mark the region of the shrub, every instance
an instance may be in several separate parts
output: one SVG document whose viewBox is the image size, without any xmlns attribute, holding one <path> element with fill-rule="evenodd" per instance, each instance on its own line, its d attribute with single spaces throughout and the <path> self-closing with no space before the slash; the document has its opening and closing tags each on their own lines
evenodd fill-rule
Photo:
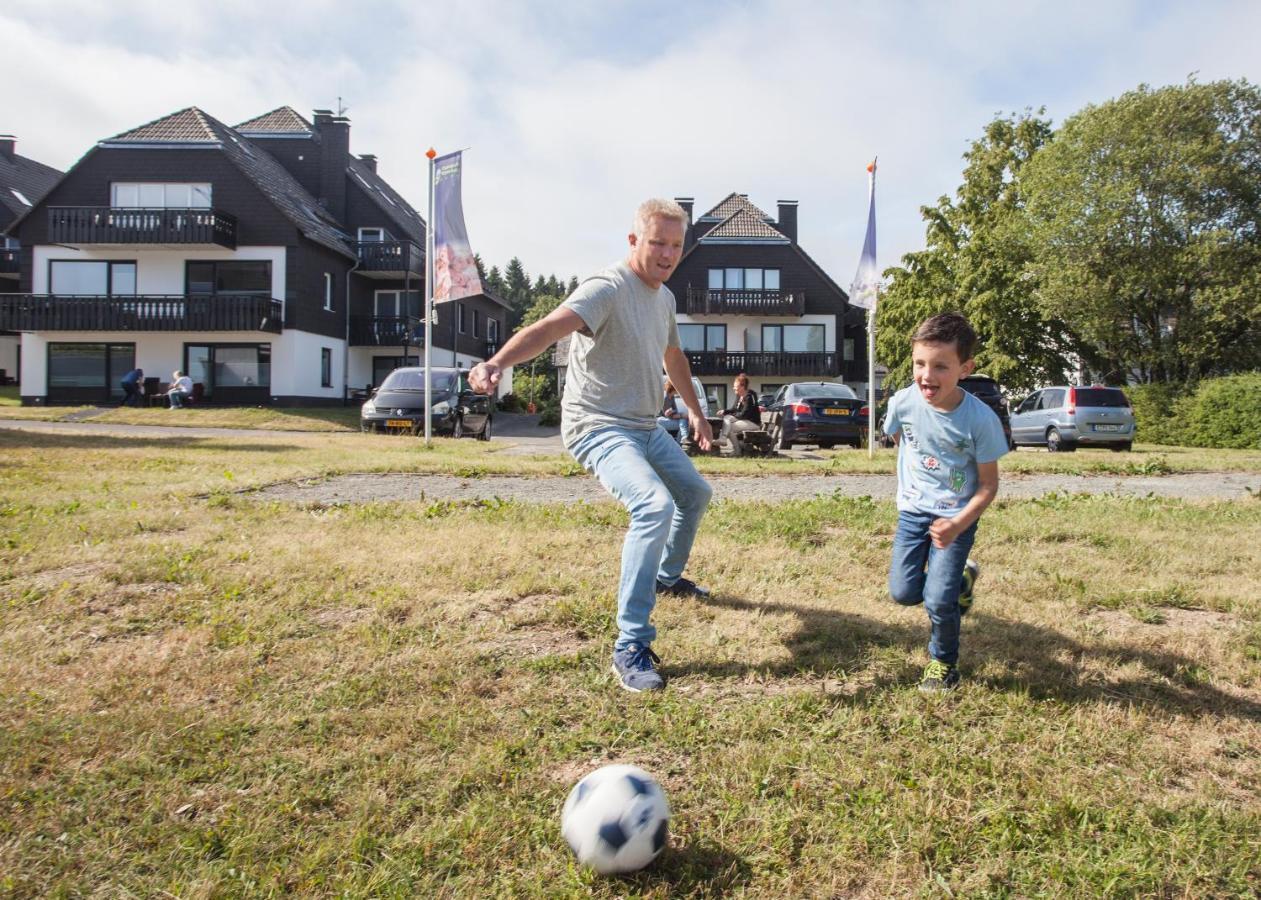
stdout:
<svg viewBox="0 0 1261 900">
<path fill-rule="evenodd" d="M 1139 440 L 1156 443 L 1174 445 L 1182 443 L 1181 432 L 1183 423 L 1176 413 L 1176 404 L 1193 388 L 1171 383 L 1152 383 L 1125 387 L 1125 392 L 1131 403 L 1136 420 L 1136 435 Z"/>
<path fill-rule="evenodd" d="M 509 392 L 501 397 L 498 402 L 498 409 L 503 412 L 514 413 L 523 412 L 525 407 L 524 401 L 514 392 Z"/>
<path fill-rule="evenodd" d="M 1191 446 L 1245 449 L 1261 449 L 1261 371 L 1206 380 L 1200 383 L 1194 393 L 1184 397 L 1175 405 L 1180 421 L 1180 442 Z"/>
<path fill-rule="evenodd" d="M 561 423 L 561 413 L 559 404 L 556 400 L 542 406 L 540 413 L 539 426 L 559 426 Z"/>
</svg>

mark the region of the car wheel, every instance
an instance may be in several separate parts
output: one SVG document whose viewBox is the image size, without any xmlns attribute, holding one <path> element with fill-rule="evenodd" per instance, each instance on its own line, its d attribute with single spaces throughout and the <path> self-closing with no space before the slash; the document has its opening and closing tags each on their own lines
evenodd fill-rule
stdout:
<svg viewBox="0 0 1261 900">
<path fill-rule="evenodd" d="M 820 449 L 834 449 L 836 446 L 836 442 L 826 441 L 819 444 Z"/>
<path fill-rule="evenodd" d="M 370 422 L 361 420 L 360 426 L 361 432 L 366 433 L 371 433 L 374 429 Z"/>
<path fill-rule="evenodd" d="M 793 442 L 785 440 L 784 429 L 781 423 L 776 429 L 773 441 L 773 446 L 776 451 L 783 451 L 791 448 Z"/>
<path fill-rule="evenodd" d="M 457 416 L 454 421 L 451 437 L 455 439 L 459 439 L 465 436 L 464 424 L 462 416 Z"/>
<path fill-rule="evenodd" d="M 490 441 L 492 434 L 492 417 L 487 416 L 483 428 L 477 433 L 477 439 L 481 441 Z"/>
<path fill-rule="evenodd" d="M 1077 448 L 1074 445 L 1063 440 L 1062 436 L 1056 428 L 1051 428 L 1048 432 L 1046 438 L 1047 448 L 1049 452 L 1071 452 Z"/>
<path fill-rule="evenodd" d="M 1114 452 L 1130 452 L 1132 449 L 1132 442 L 1125 442 L 1123 443 L 1114 444 L 1109 448 Z"/>
</svg>

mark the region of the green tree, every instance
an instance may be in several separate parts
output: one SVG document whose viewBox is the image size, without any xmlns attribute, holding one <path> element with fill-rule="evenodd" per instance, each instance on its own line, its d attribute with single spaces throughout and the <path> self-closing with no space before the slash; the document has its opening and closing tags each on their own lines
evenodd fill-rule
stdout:
<svg viewBox="0 0 1261 900">
<path fill-rule="evenodd" d="M 579 281 L 576 276 L 571 276 L 566 289 L 565 294 L 567 296 L 571 294 L 578 289 Z"/>
<path fill-rule="evenodd" d="M 506 292 L 506 287 L 502 276 L 497 266 L 492 265 L 485 279 L 485 286 L 491 292 L 500 297 L 504 297 Z"/>
<path fill-rule="evenodd" d="M 1051 136 L 1051 127 L 1040 111 L 995 118 L 965 154 L 963 181 L 953 199 L 942 196 L 935 206 L 920 209 L 926 224 L 926 249 L 903 256 L 903 265 L 885 271 L 891 282 L 878 307 L 877 358 L 888 366 L 893 385 L 910 381 L 910 335 L 921 320 L 945 311 L 959 311 L 966 315 L 978 333 L 977 367 L 1013 390 L 1022 390 L 1065 379 L 1069 356 L 1079 345 L 1064 321 L 1046 315 L 1036 300 L 1036 282 L 1029 276 L 1033 252 L 1024 218 L 1023 170 Z"/>
<path fill-rule="evenodd" d="M 512 305 L 512 313 L 510 321 L 510 329 L 515 330 L 529 307 L 531 300 L 531 291 L 529 278 L 519 258 L 514 256 L 510 261 L 506 269 L 504 279 L 504 298 Z"/>
<path fill-rule="evenodd" d="M 1133 375 L 1144 381 L 1182 381 L 1261 366 L 1261 91 L 1245 80 L 1151 88 L 1144 86 L 1098 106 L 1089 106 L 1065 121 L 1053 140 L 1031 164 L 1025 177 L 1031 237 L 1037 248 L 1036 272 L 1042 308 L 1071 322 L 1091 350 L 1100 373 L 1118 379 Z"/>
</svg>

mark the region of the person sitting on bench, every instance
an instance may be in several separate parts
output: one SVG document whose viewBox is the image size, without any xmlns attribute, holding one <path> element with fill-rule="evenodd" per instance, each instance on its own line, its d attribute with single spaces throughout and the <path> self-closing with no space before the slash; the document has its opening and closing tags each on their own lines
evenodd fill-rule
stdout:
<svg viewBox="0 0 1261 900">
<path fill-rule="evenodd" d="M 173 374 L 171 386 L 167 393 L 170 403 L 170 408 L 184 408 L 191 398 L 193 391 L 193 384 L 191 378 L 177 369 Z"/>
<path fill-rule="evenodd" d="M 733 384 L 736 396 L 735 402 L 730 408 L 722 410 L 723 422 L 720 439 L 726 439 L 734 456 L 741 456 L 742 450 L 738 435 L 744 432 L 761 429 L 761 416 L 756 395 L 748 388 L 749 380 L 747 374 L 741 373 L 735 377 Z"/>
</svg>

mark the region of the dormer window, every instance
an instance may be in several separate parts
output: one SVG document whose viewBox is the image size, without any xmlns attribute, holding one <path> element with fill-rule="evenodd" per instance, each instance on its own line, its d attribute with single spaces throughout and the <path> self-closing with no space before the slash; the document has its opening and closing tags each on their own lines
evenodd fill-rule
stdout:
<svg viewBox="0 0 1261 900">
<path fill-rule="evenodd" d="M 358 240 L 361 242 L 381 242 L 389 240 L 389 236 L 385 229 L 380 227 L 360 227 L 358 230 Z"/>
<path fill-rule="evenodd" d="M 212 205 L 212 189 L 210 183 L 127 183 L 117 182 L 111 184 L 111 206 L 116 208 L 149 209 L 209 209 Z"/>
</svg>

